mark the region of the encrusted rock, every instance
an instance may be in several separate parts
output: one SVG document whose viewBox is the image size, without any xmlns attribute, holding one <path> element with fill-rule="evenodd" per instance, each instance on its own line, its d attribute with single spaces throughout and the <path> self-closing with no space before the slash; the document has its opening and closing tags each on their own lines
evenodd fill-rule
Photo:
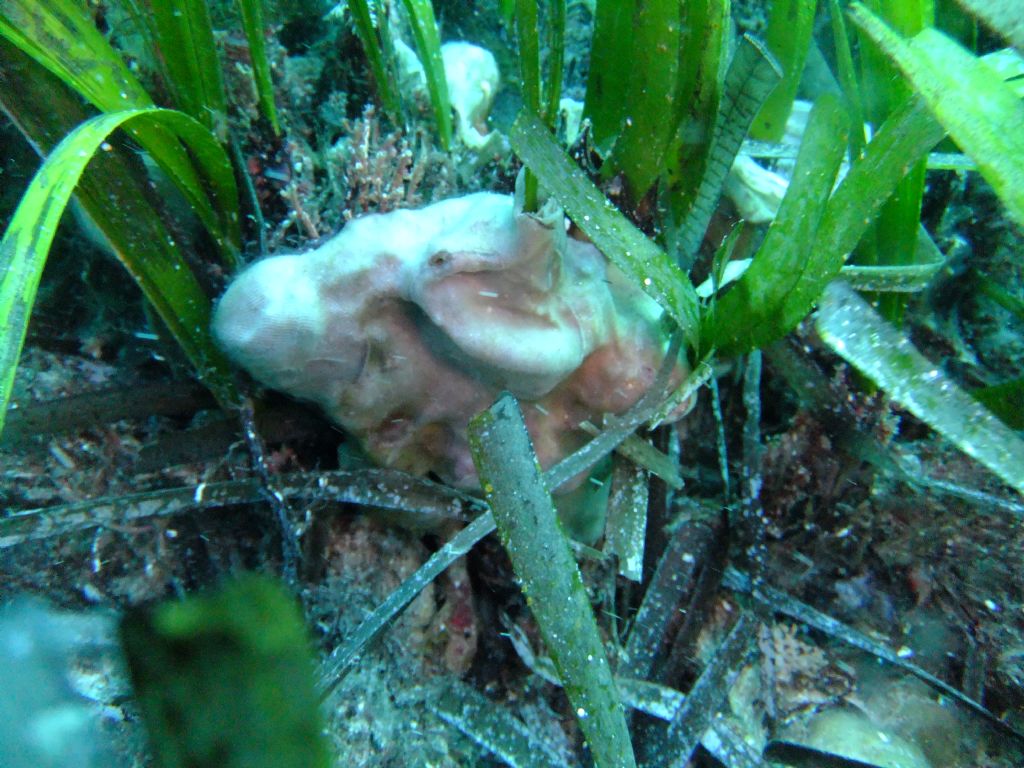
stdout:
<svg viewBox="0 0 1024 768">
<path fill-rule="evenodd" d="M 421 209 L 370 215 L 351 221 L 340 234 L 311 253 L 270 257 L 247 268 L 231 285 L 215 311 L 213 331 L 229 356 L 264 384 L 318 404 L 334 420 L 359 437 L 370 454 L 383 464 L 419 473 L 431 471 L 459 487 L 474 487 L 477 480 L 468 447 L 465 427 L 472 415 L 490 405 L 502 389 L 521 398 L 539 459 L 546 467 L 584 442 L 579 423 L 630 408 L 650 386 L 668 343 L 660 308 L 613 267 L 593 245 L 567 237 L 564 213 L 550 202 L 539 215 L 519 213 L 511 196 L 481 193 L 447 200 Z"/>
</svg>

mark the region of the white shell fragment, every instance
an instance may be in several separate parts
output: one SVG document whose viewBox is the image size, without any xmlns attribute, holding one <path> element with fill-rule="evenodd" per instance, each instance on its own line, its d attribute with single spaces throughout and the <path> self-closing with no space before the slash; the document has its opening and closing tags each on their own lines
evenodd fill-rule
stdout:
<svg viewBox="0 0 1024 768">
<path fill-rule="evenodd" d="M 471 149 L 478 149 L 487 144 L 489 137 L 487 118 L 500 83 L 500 76 L 495 58 L 491 52 L 481 47 L 466 42 L 454 41 L 443 44 L 441 50 L 451 105 L 457 116 L 457 131 L 464 144 Z"/>
<path fill-rule="evenodd" d="M 774 220 L 788 187 L 788 179 L 761 166 L 751 157 L 742 154 L 737 156 L 726 178 L 723 191 L 734 203 L 741 218 L 755 224 L 766 224 Z"/>
<path fill-rule="evenodd" d="M 464 145 L 470 149 L 479 150 L 490 144 L 493 138 L 487 126 L 488 114 L 500 84 L 500 75 L 495 56 L 485 48 L 463 41 L 451 41 L 440 46 L 451 107 L 456 113 L 456 132 Z M 395 46 L 399 67 L 400 88 L 409 96 L 427 99 L 426 75 L 416 52 L 401 40 L 395 40 Z"/>
<path fill-rule="evenodd" d="M 253 264 L 232 283 L 214 312 L 213 334 L 230 357 L 266 385 L 318 404 L 330 417 L 360 438 L 368 452 L 383 464 L 418 473 L 433 472 L 458 486 L 473 487 L 477 481 L 467 445 L 466 424 L 505 389 L 520 397 L 539 459 L 545 468 L 586 440 L 577 427 L 585 419 L 599 424 L 602 413 L 624 411 L 636 402 L 652 381 L 667 344 L 659 307 L 608 263 L 594 246 L 567 237 L 563 212 L 549 203 L 539 216 L 517 213 L 511 196 L 480 192 L 416 209 L 369 215 L 353 220 L 332 240 L 306 254 L 275 256 Z"/>
</svg>

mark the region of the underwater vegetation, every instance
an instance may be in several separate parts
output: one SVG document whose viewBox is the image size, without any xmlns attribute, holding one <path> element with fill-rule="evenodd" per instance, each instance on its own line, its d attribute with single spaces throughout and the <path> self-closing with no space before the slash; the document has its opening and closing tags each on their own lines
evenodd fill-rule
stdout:
<svg viewBox="0 0 1024 768">
<path fill-rule="evenodd" d="M 532 616 L 534 637 L 507 632 L 522 664 L 565 694 L 569 749 L 530 729 L 515 713 L 454 676 L 430 685 L 431 712 L 483 751 L 510 765 L 686 766 L 695 753 L 738 767 L 841 750 L 831 734 L 867 719 L 847 712 L 814 722 L 804 743 L 783 728 L 753 745 L 723 713 L 755 657 L 802 659 L 809 677 L 828 665 L 768 617 L 777 612 L 914 675 L 1018 746 L 1020 720 L 1001 719 L 979 701 L 983 689 L 960 690 L 878 640 L 769 586 L 763 493 L 773 492 L 772 453 L 760 432 L 762 359 L 779 369 L 802 405 L 819 411 L 834 388 L 812 363 L 826 353 L 849 364 L 846 434 L 860 456 L 914 484 L 914 469 L 887 455 L 890 404 L 935 431 L 992 473 L 997 492 L 960 493 L 1019 517 L 1024 485 L 1024 374 L 1019 370 L 983 381 L 944 370 L 920 351 L 905 322 L 914 296 L 934 294 L 954 270 L 928 220 L 929 186 L 939 168 L 979 174 L 990 186 L 1007 231 L 1024 225 L 1024 33 L 1008 2 L 777 0 L 767 5 L 760 38 L 736 34 L 730 0 L 518 0 L 473 4 L 471 12 L 428 0 L 358 0 L 300 11 L 258 2 L 0 0 L 0 106 L 42 160 L 0 239 L 0 429 L 24 432 L 27 406 L 12 395 L 45 265 L 67 209 L 142 291 L 151 323 L 219 409 L 236 418 L 252 463 L 250 475 L 0 516 L 2 548 L 149 517 L 266 502 L 274 513 L 284 583 L 301 594 L 310 525 L 292 506 L 328 497 L 370 514 L 389 509 L 441 543 L 307 675 L 302 625 L 271 581 L 243 580 L 223 591 L 128 614 L 121 641 L 160 765 L 328 765 L 316 704 L 337 706 L 344 679 L 414 601 L 495 531 Z M 279 474 L 264 431 L 276 402 L 259 384 L 315 404 L 347 433 L 337 468 Z M 718 423 L 703 439 L 718 465 L 714 512 L 655 514 L 684 506 L 684 465 L 668 436 L 705 390 Z M 290 71 L 283 43 L 311 24 L 341 29 L 336 61 L 304 64 L 346 86 L 346 97 L 313 105 L 316 86 Z M 738 597 L 706 622 L 718 628 L 700 655 L 674 573 Z M 726 517 L 739 534 L 729 565 L 690 572 L 697 540 Z M 976 274 L 981 291 L 1020 320 L 1019 288 Z M 447 30 L 483 18 L 502 50 L 466 44 Z M 598 561 L 627 597 L 601 605 L 587 561 Z M 736 394 L 741 437 L 728 443 L 720 387 Z M 894 757 L 844 746 L 840 758 L 892 766 Z M 202 700 L 211 708 L 210 730 L 176 716 Z M 337 141 L 310 135 L 304 109 Z M 593 31 L 582 45 L 574 27 L 583 16 Z M 223 735 L 232 719 L 261 725 Z M 814 60 L 827 85 L 807 86 Z M 321 140 L 335 161 L 312 158 Z M 274 703 L 275 685 L 294 695 Z"/>
</svg>

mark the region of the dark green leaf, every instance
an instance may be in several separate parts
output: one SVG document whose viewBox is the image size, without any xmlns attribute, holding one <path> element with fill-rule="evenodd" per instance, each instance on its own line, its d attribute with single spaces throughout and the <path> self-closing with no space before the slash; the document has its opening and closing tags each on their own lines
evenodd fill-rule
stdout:
<svg viewBox="0 0 1024 768">
<path fill-rule="evenodd" d="M 520 75 L 524 112 L 540 117 L 541 113 L 541 87 L 539 37 L 539 24 L 537 3 L 532 0 L 516 0 L 516 12 L 515 17 L 518 46 Z M 536 212 L 538 208 L 538 192 L 536 175 L 528 166 L 523 172 L 523 211 L 528 212 Z"/>
<path fill-rule="evenodd" d="M 727 61 L 732 25 L 729 0 L 692 0 L 683 5 L 682 38 L 679 47 L 680 60 L 676 100 L 676 133 L 666 154 L 659 195 L 664 202 L 663 225 L 666 232 L 666 244 L 670 253 L 677 254 L 680 224 L 692 207 L 709 162 L 715 123 L 719 110 L 724 68 L 723 63 Z"/>
<path fill-rule="evenodd" d="M 912 99 L 895 112 L 880 128 L 860 159 L 855 162 L 830 199 L 816 236 L 811 259 L 785 304 L 786 317 L 780 320 L 780 325 L 792 328 L 809 312 L 829 281 L 839 274 L 846 258 L 854 248 L 882 205 L 888 198 L 907 169 L 945 136 L 942 129 L 929 115 L 921 100 Z"/>
<path fill-rule="evenodd" d="M 112 131 L 131 120 L 158 124 L 184 139 L 193 150 L 194 157 L 216 178 L 228 161 L 211 134 L 198 123 L 182 113 L 152 108 L 100 115 L 89 120 L 73 131 L 52 151 L 26 191 L 0 244 L 0 264 L 3 276 L 0 285 L 0 328 L 3 334 L 0 355 L 0 429 L 13 383 L 13 378 L 42 270 L 60 219 L 85 168 Z M 213 343 L 209 333 L 210 303 L 181 253 L 165 236 L 141 250 L 137 244 L 118 254 L 194 366 L 198 374 L 225 406 L 236 398 L 227 362 Z"/>
<path fill-rule="evenodd" d="M 1024 430 L 1024 378 L 1019 378 L 1014 380 L 976 390 L 970 393 L 1012 429 Z"/>
<path fill-rule="evenodd" d="M 751 127 L 751 137 L 767 141 L 780 141 L 785 133 L 785 128 L 802 75 L 807 54 L 812 41 L 816 3 L 805 0 L 773 0 L 770 5 L 768 24 L 765 41 L 769 50 L 781 68 L 784 76 L 765 101 Z"/>
<path fill-rule="evenodd" d="M 378 95 L 386 113 L 394 121 L 399 121 L 401 111 L 399 97 L 394 85 L 392 77 L 387 66 L 383 42 L 374 23 L 368 0 L 349 0 L 348 7 L 353 17 L 356 32 L 364 48 L 377 88 Z M 378 24 L 386 24 L 388 20 L 378 18 Z"/>
<path fill-rule="evenodd" d="M 783 336 L 793 327 L 788 322 L 796 313 L 786 311 L 789 296 L 800 281 L 808 263 L 818 255 L 813 251 L 815 235 L 827 205 L 830 192 L 847 144 L 845 134 L 846 118 L 835 96 L 825 95 L 815 105 L 803 140 L 791 183 L 779 211 L 752 263 L 735 286 L 717 301 L 713 325 L 708 325 L 702 333 L 703 342 L 726 355 L 738 354 L 766 345 Z"/>
<path fill-rule="evenodd" d="M 238 0 L 238 6 L 241 14 L 243 28 L 248 42 L 257 90 L 260 109 L 264 117 L 270 124 L 275 134 L 280 134 L 280 128 L 275 105 L 273 87 L 266 50 L 262 0 Z"/>
<path fill-rule="evenodd" d="M 919 225 L 918 230 L 918 240 L 913 263 L 904 265 L 871 266 L 849 265 L 843 267 L 840 274 L 845 281 L 858 290 L 865 291 L 906 293 L 923 290 L 945 263 L 945 258 L 925 229 Z"/>
<path fill-rule="evenodd" d="M 164 79 L 173 96 L 174 106 L 193 117 L 217 135 L 224 142 L 226 134 L 226 99 L 212 26 L 206 0 L 147 0 L 150 12 L 146 17 L 146 22 L 152 24 L 154 33 L 152 38 L 156 46 L 156 58 L 164 70 Z"/>
<path fill-rule="evenodd" d="M 849 135 L 850 141 L 850 158 L 851 162 L 862 155 L 865 143 L 863 103 L 855 68 L 848 34 L 843 13 L 837 0 L 829 0 L 829 11 L 836 54 L 837 77 L 845 100 L 850 123 Z"/>
<path fill-rule="evenodd" d="M 538 3 L 524 0 L 517 0 L 515 17 L 523 104 L 534 114 L 541 115 L 541 85 L 540 62 Z"/>
<path fill-rule="evenodd" d="M 879 211 L 875 220 L 864 236 L 852 260 L 859 266 L 913 266 L 924 188 L 926 161 L 922 158 L 910 164 L 892 194 Z M 903 80 L 890 60 L 874 41 L 862 35 L 860 41 L 861 93 L 865 119 L 873 126 L 881 125 L 894 111 L 912 96 L 912 91 Z M 913 34 L 934 21 L 934 3 L 930 0 L 881 0 L 875 4 L 876 10 L 902 33 Z M 901 323 L 905 305 L 905 297 L 890 293 L 885 295 L 873 297 L 883 317 L 897 324 Z"/>
<path fill-rule="evenodd" d="M 542 114 L 547 124 L 552 128 L 556 125 L 562 91 L 565 55 L 566 0 L 549 0 L 548 38 L 548 72 L 543 87 L 543 96 L 544 108 Z"/>
<path fill-rule="evenodd" d="M 860 4 L 854 4 L 852 11 L 854 20 L 884 51 L 898 67 L 960 147 L 978 163 L 979 169 L 1006 205 L 1011 216 L 1019 223 L 1024 224 L 1024 106 L 1017 97 L 987 65 L 937 30 L 925 29 L 908 41 L 901 38 Z"/>
<path fill-rule="evenodd" d="M 700 185 L 692 196 L 692 200 L 677 233 L 672 233 L 672 250 L 678 262 L 686 269 L 692 265 L 713 214 L 718 205 L 723 185 L 750 126 L 764 100 L 776 85 L 782 74 L 763 46 L 748 37 L 744 37 L 740 42 L 728 68 L 712 135 L 709 140 Z M 673 209 L 679 209 L 678 203 L 671 202 Z"/>
<path fill-rule="evenodd" d="M 569 698 L 598 768 L 626 768 L 635 764 L 623 709 L 615 686 L 586 591 L 539 468 L 521 412 L 513 396 L 505 394 L 493 407 L 475 416 L 469 427 L 472 455 L 501 537 Z"/>
<path fill-rule="evenodd" d="M 432 6 L 430 0 L 402 0 L 408 13 L 418 55 L 423 66 L 430 98 L 438 131 L 440 146 L 447 152 L 452 146 L 452 116 L 446 77 L 441 51 L 441 46 Z"/>
<path fill-rule="evenodd" d="M 677 117 L 681 114 L 676 104 L 678 86 L 681 6 L 678 0 L 637 0 L 633 20 L 633 49 L 628 60 L 628 90 L 623 94 L 625 114 L 613 148 L 601 171 L 606 178 L 620 171 L 625 175 L 633 201 L 641 199 L 664 169 L 664 155 L 675 132 Z"/>
<path fill-rule="evenodd" d="M 94 24 L 81 5 L 70 0 L 46 0 L 39 2 L 24 0 L 6 0 L 0 8 L 0 33 L 46 68 L 101 111 L 112 112 L 153 107 L 152 100 Z M 212 200 L 206 193 L 202 179 L 175 135 L 154 122 L 139 121 L 125 127 L 126 131 L 146 149 L 183 194 L 212 235 L 227 266 L 234 268 L 241 240 L 237 196 L 216 196 Z M 221 188 L 235 187 L 232 177 L 217 180 Z"/>
<path fill-rule="evenodd" d="M 630 67 L 623 64 L 630 61 L 633 43 L 633 22 L 636 0 L 599 0 L 596 4 L 594 31 L 591 46 L 590 63 L 585 100 L 584 115 L 591 121 L 593 141 L 599 152 L 605 155 L 609 152 L 620 130 L 628 102 Z"/>
</svg>

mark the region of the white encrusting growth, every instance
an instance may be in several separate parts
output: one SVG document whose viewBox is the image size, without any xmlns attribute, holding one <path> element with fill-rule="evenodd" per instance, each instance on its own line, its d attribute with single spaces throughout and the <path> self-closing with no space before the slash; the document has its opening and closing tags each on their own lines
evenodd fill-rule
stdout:
<svg viewBox="0 0 1024 768">
<path fill-rule="evenodd" d="M 485 48 L 463 41 L 451 41 L 440 46 L 451 107 L 456 113 L 456 133 L 466 147 L 476 150 L 482 149 L 494 139 L 487 126 L 487 117 L 500 84 L 500 75 L 494 55 Z M 399 67 L 399 81 L 401 89 L 412 98 L 427 99 L 427 84 L 423 67 L 415 51 L 399 39 L 395 43 Z"/>
<path fill-rule="evenodd" d="M 338 236 L 308 254 L 275 256 L 256 263 L 239 275 L 219 303 L 213 321 L 214 336 L 231 358 L 264 384 L 319 404 L 331 418 L 356 434 L 379 462 L 419 473 L 431 471 L 460 486 L 477 483 L 464 430 L 471 416 L 490 405 L 502 389 L 538 406 L 529 410 L 529 426 L 539 458 L 546 467 L 584 442 L 579 423 L 630 408 L 650 385 L 667 344 L 659 307 L 605 260 L 593 245 L 568 238 L 562 211 L 550 203 L 537 215 L 519 213 L 511 196 L 479 192 L 422 208 L 370 215 L 351 221 Z"/>
</svg>

